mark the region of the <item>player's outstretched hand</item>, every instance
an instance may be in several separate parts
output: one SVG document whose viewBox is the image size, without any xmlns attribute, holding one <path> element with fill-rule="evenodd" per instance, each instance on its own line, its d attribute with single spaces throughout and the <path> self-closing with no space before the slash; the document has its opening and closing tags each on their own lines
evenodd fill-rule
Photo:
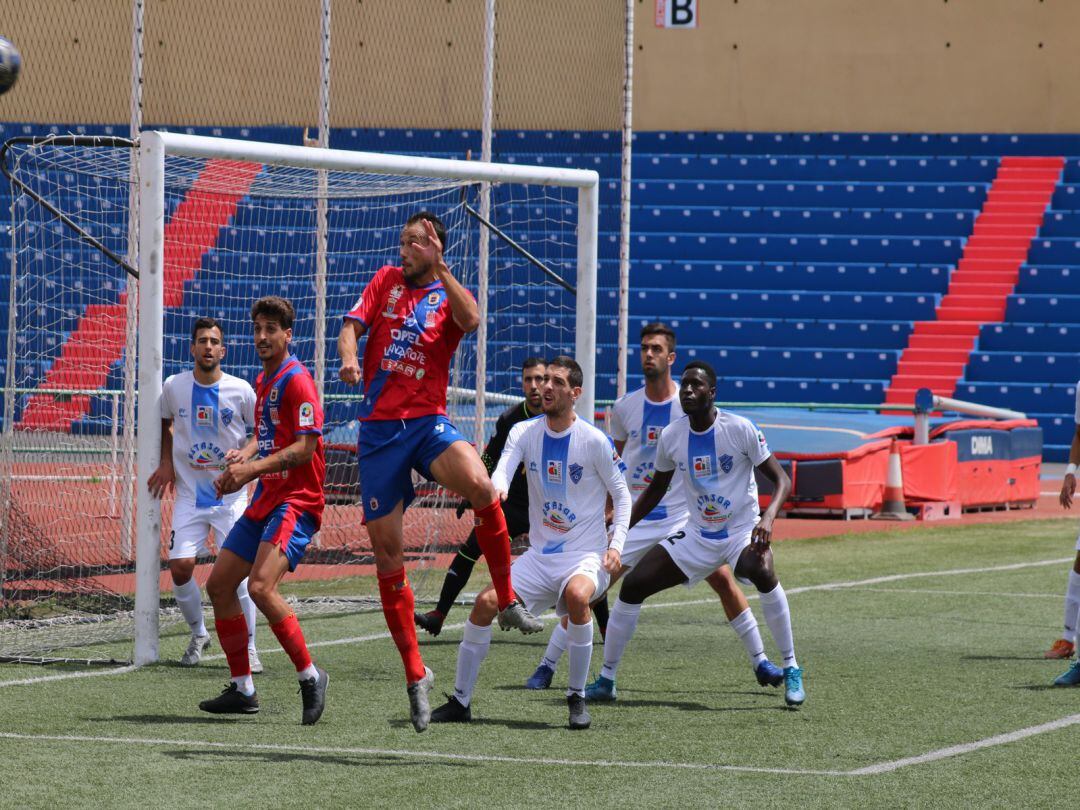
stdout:
<svg viewBox="0 0 1080 810">
<path fill-rule="evenodd" d="M 148 488 L 153 497 L 160 498 L 175 486 L 175 476 L 174 469 L 171 463 L 163 463 L 152 473 L 148 480 Z"/>
<path fill-rule="evenodd" d="M 348 385 L 357 385 L 361 382 L 362 376 L 358 363 L 354 361 L 350 363 L 343 363 L 339 370 L 338 374 L 339 378 Z"/>
<path fill-rule="evenodd" d="M 602 564 L 604 568 L 608 573 L 613 575 L 617 573 L 621 566 L 621 555 L 619 551 L 609 547 L 605 552 Z"/>
<path fill-rule="evenodd" d="M 234 464 L 242 463 L 247 460 L 244 453 L 241 449 L 235 448 L 231 448 L 225 454 L 224 459 L 226 466 L 230 466 Z"/>
<path fill-rule="evenodd" d="M 417 244 L 414 249 L 428 262 L 432 265 L 437 266 L 443 262 L 443 245 L 436 232 L 434 226 L 430 220 L 422 220 L 426 232 L 427 240 L 424 244 Z"/>
<path fill-rule="evenodd" d="M 227 494 L 237 492 L 252 479 L 247 464 L 237 463 L 227 467 L 223 473 L 214 480 L 215 492 L 219 498 Z"/>
<path fill-rule="evenodd" d="M 1070 509 L 1072 504 L 1076 489 L 1076 477 L 1072 474 L 1066 474 L 1063 480 L 1059 501 L 1065 509 Z"/>
<path fill-rule="evenodd" d="M 763 517 L 751 532 L 751 543 L 758 547 L 758 550 L 763 552 L 770 547 L 773 522 L 770 518 Z"/>
</svg>

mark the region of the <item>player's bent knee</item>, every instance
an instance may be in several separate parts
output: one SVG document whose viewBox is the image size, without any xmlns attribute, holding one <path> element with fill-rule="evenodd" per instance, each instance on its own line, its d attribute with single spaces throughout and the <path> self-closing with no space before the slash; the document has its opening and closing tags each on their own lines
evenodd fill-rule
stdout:
<svg viewBox="0 0 1080 810">
<path fill-rule="evenodd" d="M 474 624 L 485 625 L 489 624 L 498 612 L 498 600 L 496 591 L 490 585 L 476 597 L 470 619 Z"/>
<path fill-rule="evenodd" d="M 275 583 L 268 580 L 254 578 L 250 578 L 248 582 L 248 589 L 249 595 L 256 606 L 262 609 L 268 602 L 275 590 Z"/>
<path fill-rule="evenodd" d="M 184 585 L 190 580 L 193 575 L 195 564 L 195 559 L 178 559 L 170 560 L 169 565 L 171 577 L 173 584 L 180 586 Z"/>
</svg>

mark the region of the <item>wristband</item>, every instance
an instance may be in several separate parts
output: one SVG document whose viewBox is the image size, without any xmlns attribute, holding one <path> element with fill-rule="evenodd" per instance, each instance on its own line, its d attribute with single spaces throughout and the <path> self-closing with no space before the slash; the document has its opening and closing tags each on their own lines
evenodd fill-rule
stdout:
<svg viewBox="0 0 1080 810">
<path fill-rule="evenodd" d="M 1077 464 L 1069 463 L 1065 469 L 1065 476 L 1071 475 L 1075 475 L 1077 468 Z"/>
</svg>

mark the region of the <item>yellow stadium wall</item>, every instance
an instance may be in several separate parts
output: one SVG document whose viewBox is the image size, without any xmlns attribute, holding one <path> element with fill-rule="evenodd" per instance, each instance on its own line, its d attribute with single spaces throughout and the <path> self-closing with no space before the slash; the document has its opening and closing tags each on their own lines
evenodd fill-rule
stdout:
<svg viewBox="0 0 1080 810">
<path fill-rule="evenodd" d="M 637 129 L 1059 132 L 1080 132 L 1080 53 L 1072 39 L 1080 27 L 1080 2 L 1063 0 L 699 0 L 699 27 L 693 30 L 658 29 L 654 23 L 654 0 L 637 0 L 635 26 L 635 125 Z M 319 0 L 146 0 L 146 121 L 171 123 L 314 125 L 317 119 Z M 482 0 L 337 0 L 334 7 L 333 126 L 473 127 L 478 126 Z M 619 35 L 574 37 L 564 32 L 593 32 L 617 19 L 624 0 L 499 0 L 502 49 L 497 81 L 499 127 L 618 128 L 619 112 L 608 100 L 621 92 Z M 0 19 L 0 33 L 18 42 L 26 62 L 18 88 L 0 99 L 0 121 L 123 123 L 129 118 L 131 4 L 126 0 L 6 0 Z M 397 48 L 390 40 L 407 33 Z"/>
</svg>

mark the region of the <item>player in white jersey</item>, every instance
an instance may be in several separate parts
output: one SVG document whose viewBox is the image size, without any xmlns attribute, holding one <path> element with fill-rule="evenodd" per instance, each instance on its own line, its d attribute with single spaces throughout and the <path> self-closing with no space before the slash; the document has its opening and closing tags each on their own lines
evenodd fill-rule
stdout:
<svg viewBox="0 0 1080 810">
<path fill-rule="evenodd" d="M 627 479 L 632 499 L 637 499 L 652 480 L 657 443 L 662 430 L 670 423 L 684 416 L 671 370 L 676 358 L 676 334 L 662 322 L 645 324 L 640 333 L 641 360 L 645 386 L 620 398 L 612 407 L 609 431 L 627 467 Z M 729 567 L 724 564 L 705 579 L 719 596 L 730 625 L 744 644 L 759 684 L 777 686 L 783 681 L 783 672 L 766 657 L 757 621 L 742 590 L 737 586 Z M 609 589 L 658 542 L 680 530 L 687 520 L 688 514 L 681 479 L 674 478 L 660 503 L 629 532 L 621 558 L 622 568 L 612 579 Z M 558 663 L 566 647 L 566 629 L 557 623 L 537 669 L 525 682 L 527 689 L 545 689 L 550 685 Z M 606 593 L 591 608 L 603 636 L 606 632 L 608 607 Z"/>
<path fill-rule="evenodd" d="M 194 667 L 211 641 L 203 617 L 201 591 L 193 576 L 196 557 L 208 554 L 207 541 L 211 531 L 219 548 L 248 503 L 245 490 L 218 499 L 213 483 L 232 454 L 243 448 L 254 425 L 255 393 L 246 381 L 224 373 L 220 366 L 226 352 L 221 324 L 211 317 L 197 318 L 192 331 L 191 354 L 195 361 L 193 370 L 170 376 L 163 385 L 161 404 L 162 425 L 160 465 L 148 480 L 150 493 L 159 498 L 172 486 L 176 492 L 169 546 L 169 561 L 174 597 L 193 634 L 180 664 Z M 236 590 L 249 627 L 248 647 L 254 673 L 263 671 L 255 649 L 255 605 L 248 595 L 246 578 Z"/>
<path fill-rule="evenodd" d="M 517 466 L 524 463 L 529 494 L 529 549 L 512 564 L 511 581 L 514 591 L 533 615 L 553 607 L 558 617 L 568 617 L 569 681 L 567 696 L 570 729 L 587 729 L 591 723 L 583 695 L 594 641 L 590 601 L 607 587 L 610 574 L 618 570 L 632 503 L 623 475 L 623 464 L 606 435 L 574 414 L 573 405 L 581 393 L 582 371 L 570 357 L 556 357 L 546 367 L 543 391 L 543 416 L 521 422 L 513 427 L 491 480 L 503 499 Z M 490 647 L 492 621 L 498 610 L 496 593 L 490 584 L 478 597 L 465 627 L 459 650 L 454 694 L 430 716 L 432 722 L 470 722 L 471 701 L 480 666 Z M 605 524 L 605 507 L 609 494 L 615 507 L 610 542 Z"/>
<path fill-rule="evenodd" d="M 1046 652 L 1044 657 L 1054 659 L 1067 659 L 1072 657 L 1076 647 L 1078 627 L 1080 623 L 1080 537 L 1076 543 L 1076 554 L 1066 589 L 1064 608 L 1063 636 Z M 1070 509 L 1076 493 L 1077 483 L 1076 476 L 1077 466 L 1080 462 L 1080 382 L 1077 386 L 1075 417 L 1076 427 L 1072 441 L 1059 497 L 1059 501 L 1063 508 Z M 1053 682 L 1058 686 L 1080 686 L 1080 660 L 1076 660 L 1069 669 Z"/>
<path fill-rule="evenodd" d="M 748 419 L 715 408 L 716 374 L 705 362 L 695 361 L 687 365 L 680 384 L 680 401 L 686 416 L 668 426 L 660 435 L 653 480 L 634 505 L 630 526 L 636 525 L 660 502 L 674 476 L 684 482 L 690 517 L 684 528 L 648 551 L 626 578 L 610 616 L 601 676 L 586 695 L 591 699 L 604 699 L 607 686 L 613 694 L 616 669 L 636 626 L 642 602 L 650 596 L 679 584 L 692 586 L 726 563 L 738 577 L 750 581 L 758 590 L 766 620 L 784 659 L 785 699 L 789 705 L 800 705 L 805 698 L 801 670 L 796 662 L 787 597 L 773 570 L 770 543 L 774 519 L 790 491 L 791 481 L 769 450 L 764 436 Z M 755 468 L 774 484 L 774 496 L 768 508 L 759 516 Z"/>
</svg>

